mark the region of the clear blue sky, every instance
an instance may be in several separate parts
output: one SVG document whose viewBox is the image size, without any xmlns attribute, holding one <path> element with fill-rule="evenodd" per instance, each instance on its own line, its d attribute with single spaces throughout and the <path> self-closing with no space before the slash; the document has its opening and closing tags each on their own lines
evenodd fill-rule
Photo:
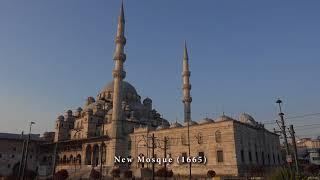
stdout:
<svg viewBox="0 0 320 180">
<path fill-rule="evenodd" d="M 268 121 L 277 119 L 276 97 L 281 97 L 284 102 L 284 111 L 289 116 L 320 112 L 320 70 L 320 10 L 320 2 L 315 0 L 305 1 L 235 1 L 197 1 L 147 0 L 129 1 L 125 2 L 126 29 L 127 43 L 126 47 L 127 59 L 125 66 L 127 74 L 126 80 L 135 86 L 142 98 L 151 97 L 155 106 L 169 121 L 175 121 L 176 117 L 182 122 L 183 108 L 181 100 L 181 68 L 184 39 L 188 40 L 192 77 L 192 116 L 195 121 L 207 116 L 215 118 L 223 112 L 235 118 L 242 112 L 247 112 L 260 121 Z M 33 0 L 26 1 L 10 0 L 0 0 L 0 112 L 1 132 L 19 132 L 27 129 L 28 121 L 35 121 L 34 132 L 39 133 L 52 130 L 57 116 L 68 109 L 73 109 L 83 105 L 87 96 L 95 96 L 103 86 L 112 80 L 114 39 L 120 2 L 115 0 L 57 0 L 53 1 Z M 293 123 L 297 126 L 319 123 L 320 115 L 288 120 L 288 124 Z M 311 136 L 320 135 L 320 126 L 297 127 L 297 135 L 302 136 Z"/>
</svg>

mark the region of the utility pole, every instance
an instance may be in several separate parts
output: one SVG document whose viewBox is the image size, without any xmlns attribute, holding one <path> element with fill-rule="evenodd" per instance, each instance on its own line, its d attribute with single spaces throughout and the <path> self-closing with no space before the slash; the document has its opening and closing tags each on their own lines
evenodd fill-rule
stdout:
<svg viewBox="0 0 320 180">
<path fill-rule="evenodd" d="M 166 135 L 164 138 L 164 158 L 167 158 L 167 140 L 168 142 Z M 167 162 L 166 159 L 164 163 L 165 173 L 165 180 L 166 180 L 167 176 Z"/>
<path fill-rule="evenodd" d="M 18 177 L 17 180 L 20 180 L 20 178 L 22 170 L 24 158 L 25 149 L 26 141 L 25 142 L 23 135 L 24 137 L 24 132 L 22 131 L 21 135 L 22 145 L 22 149 L 20 161 L 18 173 Z"/>
<path fill-rule="evenodd" d="M 286 155 L 289 156 L 290 156 L 290 154 L 288 142 L 286 132 L 286 128 L 284 120 L 284 113 L 282 111 L 281 104 L 282 102 L 279 98 L 276 102 L 279 106 L 279 114 L 278 114 L 280 117 L 281 124 L 281 128 L 280 128 L 284 138 L 286 151 Z M 291 165 L 288 161 L 287 163 L 288 163 L 290 169 L 291 169 Z M 287 157 L 286 160 L 287 161 Z"/>
<path fill-rule="evenodd" d="M 190 142 L 190 130 L 189 125 L 190 121 L 187 121 L 187 129 L 188 143 L 188 155 L 190 159 L 191 155 L 191 148 L 190 145 L 191 147 Z M 191 168 L 192 165 L 191 162 L 193 161 L 190 161 L 189 166 L 189 180 L 191 180 L 191 175 L 192 171 L 191 173 L 192 166 Z"/>
<path fill-rule="evenodd" d="M 102 147 L 102 145 L 104 141 L 103 142 L 104 132 L 104 127 L 105 119 L 103 119 L 102 124 L 102 133 L 101 138 L 100 153 L 100 180 L 102 180 L 103 174 L 103 159 L 102 155 L 106 156 L 105 155 L 103 152 L 105 147 L 106 146 Z M 105 107 L 104 108 L 105 110 Z"/>
<path fill-rule="evenodd" d="M 52 178 L 54 178 L 55 171 L 56 169 L 57 153 L 58 149 L 59 137 L 61 125 L 59 122 L 57 136 L 57 141 L 54 146 L 53 159 L 53 163 L 52 174 Z"/>
<path fill-rule="evenodd" d="M 155 158 L 154 150 L 155 148 L 155 137 L 153 132 L 152 137 L 152 158 Z M 155 178 L 155 170 L 154 161 L 152 164 L 152 180 L 156 179 Z"/>
<path fill-rule="evenodd" d="M 298 176 L 299 174 L 299 170 L 298 157 L 296 144 L 295 133 L 293 125 L 290 125 L 290 129 L 289 130 L 292 140 L 292 144 L 294 149 L 294 154 L 295 160 L 296 172 Z"/>
<path fill-rule="evenodd" d="M 25 172 L 27 168 L 28 152 L 30 151 L 28 150 L 31 136 L 31 128 L 33 124 L 35 124 L 34 122 L 30 122 L 29 129 L 29 133 L 28 138 L 26 143 L 26 147 L 25 151 L 26 151 L 24 159 L 24 165 L 22 171 L 22 178 L 23 180 L 25 179 L 24 174 L 25 176 Z"/>
</svg>

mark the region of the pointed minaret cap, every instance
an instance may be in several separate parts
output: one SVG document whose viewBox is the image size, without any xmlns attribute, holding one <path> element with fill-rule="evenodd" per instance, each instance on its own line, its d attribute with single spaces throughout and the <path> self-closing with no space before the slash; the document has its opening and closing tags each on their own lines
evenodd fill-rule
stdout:
<svg viewBox="0 0 320 180">
<path fill-rule="evenodd" d="M 188 60 L 188 53 L 187 48 L 186 39 L 184 42 L 184 55 L 183 59 Z"/>
<path fill-rule="evenodd" d="M 121 21 L 124 25 L 125 22 L 124 13 L 124 5 L 123 0 L 122 1 L 120 10 L 119 21 L 120 23 Z"/>
</svg>

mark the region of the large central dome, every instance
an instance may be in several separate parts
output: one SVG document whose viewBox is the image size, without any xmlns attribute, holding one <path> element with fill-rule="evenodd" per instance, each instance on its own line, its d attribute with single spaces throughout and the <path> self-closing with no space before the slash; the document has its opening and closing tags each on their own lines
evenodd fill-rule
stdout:
<svg viewBox="0 0 320 180">
<path fill-rule="evenodd" d="M 129 83 L 125 81 L 122 81 L 122 91 L 123 99 L 130 100 L 136 99 L 140 96 L 137 93 L 136 89 Z M 98 98 L 101 99 L 112 100 L 112 97 L 114 89 L 114 85 L 113 81 L 109 83 L 100 91 L 99 95 L 98 93 Z"/>
</svg>

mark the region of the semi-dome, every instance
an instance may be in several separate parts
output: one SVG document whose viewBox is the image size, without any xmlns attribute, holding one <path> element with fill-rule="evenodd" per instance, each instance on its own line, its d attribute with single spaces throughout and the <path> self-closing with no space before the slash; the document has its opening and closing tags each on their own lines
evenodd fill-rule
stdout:
<svg viewBox="0 0 320 180">
<path fill-rule="evenodd" d="M 257 123 L 254 119 L 253 117 L 246 113 L 242 113 L 241 115 L 240 113 L 239 120 L 240 122 L 252 125 L 255 125 L 253 126 L 257 125 Z"/>
<path fill-rule="evenodd" d="M 212 123 L 215 121 L 209 118 L 205 118 L 199 122 L 199 124 L 203 124 Z"/>
<path fill-rule="evenodd" d="M 225 115 L 223 115 L 219 117 L 215 120 L 217 122 L 229 120 L 235 120 L 230 117 Z"/>
<path fill-rule="evenodd" d="M 133 100 L 138 99 L 139 95 L 137 93 L 136 89 L 129 83 L 125 81 L 122 81 L 122 87 L 123 97 L 121 98 L 126 99 Z M 99 95 L 98 93 L 98 98 L 101 99 L 112 100 L 112 97 L 114 89 L 114 85 L 113 81 L 109 83 L 100 91 Z"/>
</svg>

